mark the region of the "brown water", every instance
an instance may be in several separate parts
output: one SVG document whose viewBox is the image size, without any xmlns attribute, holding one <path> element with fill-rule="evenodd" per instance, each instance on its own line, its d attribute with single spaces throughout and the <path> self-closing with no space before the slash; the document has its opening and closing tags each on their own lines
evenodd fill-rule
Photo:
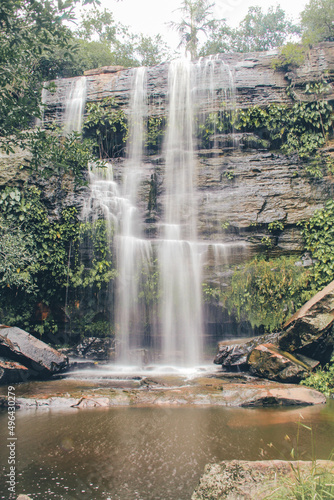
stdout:
<svg viewBox="0 0 334 500">
<path fill-rule="evenodd" d="M 34 499 L 127 500 L 185 500 L 190 498 L 206 463 L 229 459 L 251 460 L 281 458 L 290 459 L 289 453 L 296 444 L 298 421 L 312 427 L 317 458 L 328 459 L 334 447 L 334 400 L 326 405 L 294 409 L 188 408 L 128 408 L 55 411 L 45 410 L 16 411 L 17 456 L 18 480 L 16 493 L 26 493 Z M 8 451 L 6 447 L 7 412 L 0 412 L 1 436 L 0 460 L 5 474 L 7 470 Z M 300 458 L 311 459 L 311 432 L 299 426 L 301 433 L 299 443 Z M 1 499 L 8 499 L 7 487 L 3 478 L 0 485 Z"/>
</svg>

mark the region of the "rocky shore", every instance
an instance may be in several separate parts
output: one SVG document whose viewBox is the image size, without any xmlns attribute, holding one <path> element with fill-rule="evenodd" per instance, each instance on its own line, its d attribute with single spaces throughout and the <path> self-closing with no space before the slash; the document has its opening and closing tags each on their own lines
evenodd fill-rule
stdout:
<svg viewBox="0 0 334 500">
<path fill-rule="evenodd" d="M 16 386 L 16 404 L 19 409 L 59 409 L 106 408 L 125 406 L 147 407 L 154 406 L 214 406 L 237 407 L 256 407 L 324 404 L 327 400 L 322 394 L 309 388 L 291 384 L 282 384 L 253 377 L 243 374 L 229 374 L 220 372 L 210 373 L 188 377 L 178 374 L 115 376 L 107 367 L 90 370 L 83 370 L 64 377 L 46 381 L 38 381 L 23 383 Z M 0 407 L 6 407 L 6 387 L 0 389 Z"/>
</svg>

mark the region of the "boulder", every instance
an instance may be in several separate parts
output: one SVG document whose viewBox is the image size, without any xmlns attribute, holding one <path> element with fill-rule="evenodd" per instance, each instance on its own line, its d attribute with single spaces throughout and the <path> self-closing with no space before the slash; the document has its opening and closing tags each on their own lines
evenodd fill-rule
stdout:
<svg viewBox="0 0 334 500">
<path fill-rule="evenodd" d="M 279 345 L 280 349 L 294 353 L 299 353 L 317 360 L 324 364 L 330 360 L 333 349 L 334 298 L 334 280 L 311 299 L 288 320 L 285 324 L 279 338 Z"/>
<path fill-rule="evenodd" d="M 113 339 L 109 338 L 89 337 L 83 339 L 80 343 L 73 348 L 67 350 L 67 354 L 72 356 L 86 359 L 97 360 L 101 360 L 101 361 L 110 359 L 111 356 L 114 351 L 114 344 Z"/>
<path fill-rule="evenodd" d="M 31 376 L 35 378 L 45 378 L 61 371 L 68 367 L 68 358 L 40 340 L 17 327 L 0 328 L 0 354 L 29 368 Z"/>
<path fill-rule="evenodd" d="M 274 345 L 278 343 L 278 334 L 276 333 L 266 335 L 249 338 L 239 339 L 236 341 L 223 341 L 218 343 L 218 351 L 214 361 L 215 364 L 220 364 L 224 368 L 228 370 L 238 369 L 239 370 L 248 370 L 248 358 L 250 354 L 257 345 L 270 342 Z"/>
<path fill-rule="evenodd" d="M 282 460 L 250 461 L 229 460 L 225 461 L 206 465 L 204 473 L 201 478 L 199 484 L 191 498 L 193 500 L 213 500 L 217 499 L 242 500 L 270 498 L 270 493 L 275 491 L 281 493 L 278 498 L 286 498 L 285 494 L 286 490 L 281 489 L 284 484 L 284 479 L 290 482 L 297 482 L 300 473 L 301 478 L 309 479 L 312 476 L 317 477 L 325 473 L 334 474 L 334 465 L 333 461 L 321 460 L 315 462 L 309 461 L 295 461 L 291 462 Z"/>
<path fill-rule="evenodd" d="M 272 344 L 261 344 L 255 347 L 250 354 L 247 360 L 250 372 L 253 375 L 266 378 L 270 380 L 274 380 L 279 382 L 296 383 L 306 377 L 315 367 L 319 365 L 319 362 L 303 357 L 294 356 L 289 353 L 280 350 Z"/>
<path fill-rule="evenodd" d="M 261 407 L 284 406 L 308 406 L 322 404 L 326 403 L 326 397 L 318 391 L 305 387 L 288 384 L 283 386 L 272 381 L 273 386 L 265 384 L 261 385 L 253 384 L 247 384 L 247 386 L 231 386 L 223 389 L 223 395 L 224 402 L 226 406 L 252 408 Z"/>
<path fill-rule="evenodd" d="M 28 368 L 19 363 L 12 361 L 7 358 L 0 357 L 0 385 L 16 383 L 25 381 L 29 378 L 30 372 Z"/>
</svg>

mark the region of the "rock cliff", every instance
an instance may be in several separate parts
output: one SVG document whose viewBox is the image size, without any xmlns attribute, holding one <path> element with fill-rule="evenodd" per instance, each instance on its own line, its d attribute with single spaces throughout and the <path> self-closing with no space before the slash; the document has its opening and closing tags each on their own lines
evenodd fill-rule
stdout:
<svg viewBox="0 0 334 500">
<path fill-rule="evenodd" d="M 297 156 L 288 157 L 280 153 L 269 151 L 245 134 L 235 134 L 233 147 L 226 147 L 226 137 L 215 138 L 215 149 L 199 149 L 196 155 L 198 178 L 198 233 L 200 239 L 225 242 L 238 241 L 251 252 L 262 250 L 261 241 L 266 232 L 267 225 L 274 221 L 284 221 L 284 231 L 271 238 L 273 246 L 280 252 L 293 252 L 302 250 L 300 232 L 296 226 L 297 222 L 309 218 L 333 193 L 333 179 L 329 175 L 316 180 L 305 173 Z M 223 89 L 229 89 L 225 103 L 226 108 L 247 108 L 254 105 L 265 106 L 272 103 L 291 105 L 294 100 L 307 100 L 311 98 L 302 91 L 306 82 L 322 80 L 324 76 L 331 82 L 334 72 L 334 43 L 323 43 L 309 51 L 303 65 L 293 71 L 275 71 L 271 65 L 277 56 L 276 52 L 237 54 L 220 54 L 215 58 L 222 64 L 215 64 L 209 78 L 211 87 L 215 89 L 208 101 L 208 86 L 207 66 L 212 59 L 201 59 L 196 65 L 196 107 L 206 113 L 221 110 Z M 149 155 L 142 166 L 142 184 L 140 206 L 146 221 L 146 232 L 152 236 L 156 235 L 164 193 L 163 188 L 164 165 L 162 157 Z M 95 102 L 109 96 L 127 112 L 130 94 L 132 69 L 115 68 L 101 68 L 99 73 L 87 75 L 87 102 Z M 163 64 L 148 69 L 147 79 L 149 114 L 156 116 L 166 115 L 168 76 L 168 65 Z M 47 113 L 61 122 L 66 93 L 73 79 L 56 80 L 56 92 L 47 94 Z M 153 175 L 156 183 L 155 189 L 156 197 L 154 211 L 149 206 Z M 122 159 L 114 161 L 116 179 L 122 181 Z M 328 100 L 334 100 L 334 90 L 325 95 Z M 290 97 L 286 90 L 290 87 Z"/>
</svg>

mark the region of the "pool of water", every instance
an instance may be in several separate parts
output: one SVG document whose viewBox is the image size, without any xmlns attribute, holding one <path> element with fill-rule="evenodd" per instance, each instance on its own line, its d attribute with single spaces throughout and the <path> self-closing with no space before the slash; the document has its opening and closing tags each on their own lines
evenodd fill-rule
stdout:
<svg viewBox="0 0 334 500">
<path fill-rule="evenodd" d="M 279 458 L 289 459 L 292 447 L 298 450 L 301 459 L 311 459 L 312 439 L 311 431 L 301 425 L 311 426 L 317 458 L 328 459 L 334 447 L 334 400 L 324 405 L 312 407 L 283 409 L 254 409 L 205 407 L 159 408 L 124 408 L 56 411 L 44 410 L 17 410 L 16 415 L 16 453 L 17 479 L 16 494 L 25 493 L 34 499 L 127 500 L 185 500 L 190 498 L 207 463 L 228 459 L 254 460 Z M 0 458 L 4 474 L 8 472 L 7 423 L 7 411 L 0 411 L 1 435 Z M 2 480 L 0 486 L 0 499 L 9 499 L 6 483 Z M 298 427 L 301 432 L 297 443 Z"/>
</svg>

